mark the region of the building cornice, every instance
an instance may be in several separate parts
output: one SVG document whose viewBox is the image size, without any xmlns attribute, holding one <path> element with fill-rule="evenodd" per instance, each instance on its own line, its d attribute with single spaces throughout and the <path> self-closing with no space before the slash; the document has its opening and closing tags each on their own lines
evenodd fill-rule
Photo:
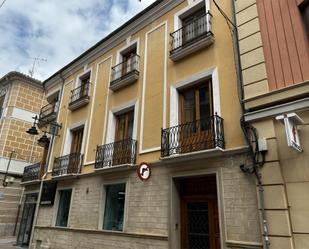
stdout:
<svg viewBox="0 0 309 249">
<path fill-rule="evenodd" d="M 132 18 L 120 27 L 87 50 L 78 57 L 61 69 L 54 74 L 43 82 L 44 85 L 47 89 L 52 87 L 60 81 L 60 75 L 65 78 L 73 74 L 82 68 L 86 65 L 90 63 L 100 56 L 104 54 L 124 41 L 129 37 L 148 25 L 152 22 L 168 12 L 186 0 L 157 0 L 157 1 L 141 12 Z"/>
<path fill-rule="evenodd" d="M 20 81 L 24 83 L 25 83 L 41 88 L 43 88 L 42 82 L 29 76 L 19 72 L 13 71 L 12 71 L 3 76 L 0 80 L 0 85 L 2 85 L 16 81 Z"/>
</svg>

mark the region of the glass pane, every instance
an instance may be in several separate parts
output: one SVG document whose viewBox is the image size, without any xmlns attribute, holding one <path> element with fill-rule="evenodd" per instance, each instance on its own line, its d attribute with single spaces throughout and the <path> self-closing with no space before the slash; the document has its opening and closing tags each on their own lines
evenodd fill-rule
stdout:
<svg viewBox="0 0 309 249">
<path fill-rule="evenodd" d="M 133 130 L 134 118 L 134 113 L 132 110 L 130 113 L 129 111 L 128 126 L 128 138 L 132 138 L 133 134 Z"/>
<path fill-rule="evenodd" d="M 211 109 L 212 109 L 209 91 L 209 85 L 205 86 L 204 86 L 199 89 L 199 95 L 200 107 L 199 105 L 200 110 L 201 128 L 201 130 L 205 130 L 210 129 L 210 124 L 207 119 L 207 118 L 211 116 Z"/>
<path fill-rule="evenodd" d="M 69 211 L 70 207 L 71 195 L 72 190 L 61 190 L 63 191 L 59 191 L 60 195 L 58 211 L 57 215 L 56 226 L 60 226 L 65 227 L 67 226 Z"/>
<path fill-rule="evenodd" d="M 118 121 L 117 126 L 116 137 L 116 141 L 119 141 L 124 139 L 125 137 L 125 131 L 126 119 L 126 115 L 119 115 L 117 118 L 117 123 Z"/>
<path fill-rule="evenodd" d="M 192 122 L 196 120 L 195 103 L 195 97 L 194 90 L 191 90 L 183 93 L 184 104 L 184 116 L 183 123 Z"/>
<path fill-rule="evenodd" d="M 208 203 L 204 203 L 200 202 L 202 203 L 188 203 L 187 209 L 188 215 L 188 249 L 209 249 L 209 231 L 208 208 Z"/>
<path fill-rule="evenodd" d="M 104 218 L 103 229 L 107 230 L 111 230 L 122 231 L 123 227 L 124 206 L 125 204 L 125 188 L 126 188 L 125 184 L 118 184 L 116 185 L 111 185 L 105 186 L 106 192 L 106 198 L 105 207 Z"/>
</svg>

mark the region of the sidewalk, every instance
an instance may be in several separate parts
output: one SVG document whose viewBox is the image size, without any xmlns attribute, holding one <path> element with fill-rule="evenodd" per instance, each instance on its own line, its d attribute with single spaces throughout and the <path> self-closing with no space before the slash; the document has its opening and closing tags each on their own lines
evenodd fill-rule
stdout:
<svg viewBox="0 0 309 249">
<path fill-rule="evenodd" d="M 0 241 L 0 249 L 27 249 L 24 247 L 14 246 L 14 245 L 16 242 L 16 238 L 14 237 L 8 237 L 6 238 L 1 238 Z"/>
</svg>

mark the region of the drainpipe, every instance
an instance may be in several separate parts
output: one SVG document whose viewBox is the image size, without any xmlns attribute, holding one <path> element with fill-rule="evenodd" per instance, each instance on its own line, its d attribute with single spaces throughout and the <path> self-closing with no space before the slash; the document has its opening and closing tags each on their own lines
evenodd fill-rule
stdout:
<svg viewBox="0 0 309 249">
<path fill-rule="evenodd" d="M 233 22 L 235 24 L 233 32 L 234 55 L 235 59 L 236 68 L 237 76 L 238 92 L 241 109 L 241 118 L 240 123 L 247 143 L 249 147 L 249 152 L 252 160 L 251 171 L 245 170 L 242 164 L 241 168 L 244 173 L 249 173 L 254 174 L 257 180 L 258 188 L 258 197 L 261 209 L 261 214 L 263 233 L 263 243 L 265 249 L 269 249 L 270 243 L 268 235 L 268 224 L 265 211 L 264 198 L 264 189 L 262 183 L 261 175 L 259 171 L 260 167 L 264 166 L 265 160 L 265 155 L 266 154 L 262 153 L 262 162 L 259 162 L 259 150 L 257 141 L 258 135 L 256 129 L 250 124 L 245 121 L 244 115 L 247 111 L 244 104 L 244 97 L 243 80 L 241 63 L 240 54 L 238 31 L 236 21 L 236 10 L 235 1 L 237 0 L 232 0 L 232 4 Z M 254 149 L 250 140 L 248 132 L 252 131 L 255 137 L 256 146 Z"/>
<path fill-rule="evenodd" d="M 49 146 L 46 163 L 47 166 L 45 171 L 46 171 L 44 175 L 42 177 L 40 184 L 40 188 L 38 196 L 38 200 L 37 200 L 35 212 L 34 216 L 33 223 L 31 231 L 31 235 L 29 245 L 29 249 L 31 249 L 32 248 L 34 233 L 35 226 L 37 225 L 37 220 L 40 202 L 41 197 L 42 193 L 43 185 L 44 180 L 48 174 L 48 166 L 50 162 L 52 149 L 54 141 L 55 136 L 53 135 L 52 134 L 51 139 L 50 146 Z M 60 71 L 59 76 L 62 82 L 62 85 L 59 96 L 59 101 L 58 108 L 57 119 L 58 121 L 60 106 L 60 101 L 62 97 L 64 85 L 64 79 L 62 75 L 62 71 L 61 73 Z"/>
</svg>

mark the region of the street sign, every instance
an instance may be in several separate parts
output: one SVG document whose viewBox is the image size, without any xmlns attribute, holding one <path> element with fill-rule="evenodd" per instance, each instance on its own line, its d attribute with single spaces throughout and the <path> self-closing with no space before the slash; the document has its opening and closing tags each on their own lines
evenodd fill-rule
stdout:
<svg viewBox="0 0 309 249">
<path fill-rule="evenodd" d="M 149 179 L 151 174 L 150 166 L 146 163 L 144 162 L 142 163 L 138 166 L 138 168 L 137 173 L 139 177 L 142 181 L 145 181 Z"/>
</svg>

